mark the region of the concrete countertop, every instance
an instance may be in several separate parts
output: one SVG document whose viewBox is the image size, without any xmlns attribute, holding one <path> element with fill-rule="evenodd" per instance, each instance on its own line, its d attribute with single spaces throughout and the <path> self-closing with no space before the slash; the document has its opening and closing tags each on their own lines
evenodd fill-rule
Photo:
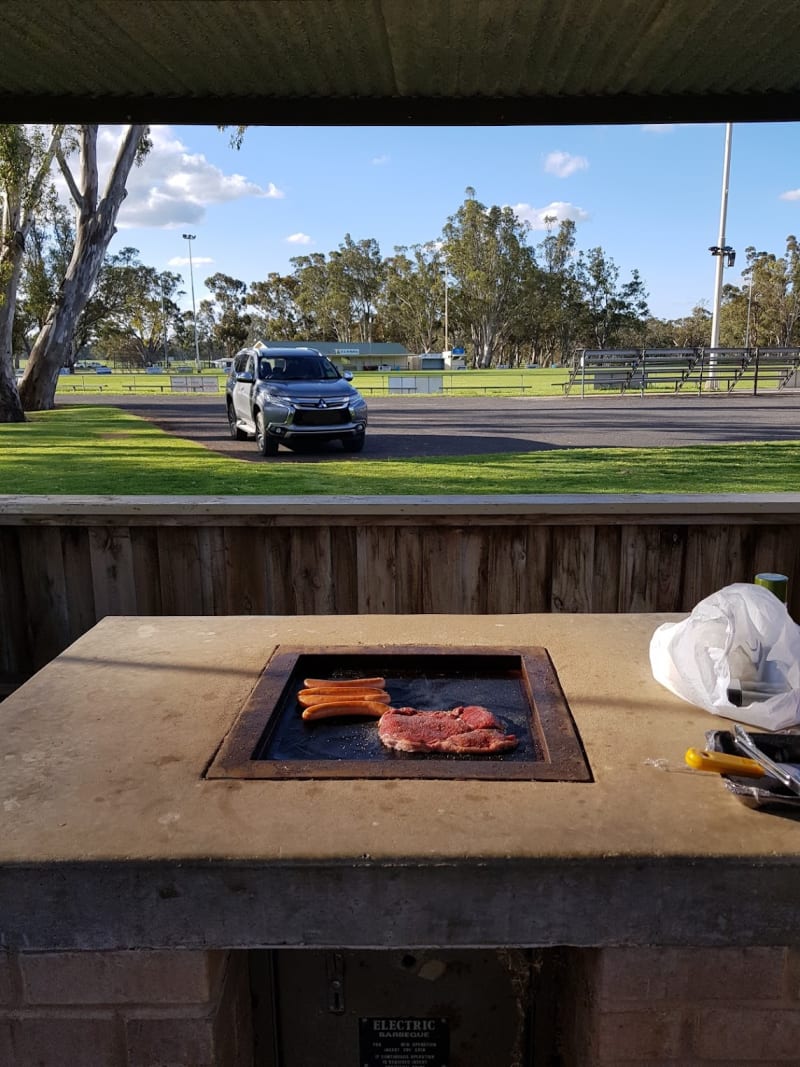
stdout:
<svg viewBox="0 0 800 1067">
<path fill-rule="evenodd" d="M 715 776 L 688 771 L 682 760 L 687 746 L 703 747 L 705 731 L 731 725 L 673 697 L 652 679 L 648 658 L 650 636 L 667 615 L 106 618 L 0 705 L 0 936 L 9 946 L 105 948 L 166 945 L 315 945 L 699 943 L 791 943 L 800 884 L 800 822 L 744 807 Z M 592 783 L 386 780 L 241 781 L 204 779 L 204 772 L 278 644 L 321 649 L 331 645 L 546 646 L 553 660 L 595 776 Z"/>
</svg>

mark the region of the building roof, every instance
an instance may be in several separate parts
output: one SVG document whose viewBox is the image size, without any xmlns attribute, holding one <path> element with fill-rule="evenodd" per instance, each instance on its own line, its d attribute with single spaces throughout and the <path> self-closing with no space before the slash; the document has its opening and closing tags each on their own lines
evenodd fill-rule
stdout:
<svg viewBox="0 0 800 1067">
<path fill-rule="evenodd" d="M 404 345 L 397 343 L 331 342 L 311 340 L 302 341 L 271 341 L 259 342 L 268 348 L 310 348 L 328 356 L 337 355 L 370 356 L 399 355 L 408 355 L 408 350 Z"/>
<path fill-rule="evenodd" d="M 572 123 L 777 120 L 800 118 L 800 21 L 782 0 L 496 0 L 182 0 L 2 0 L 3 30 L 0 36 L 0 109 L 6 121 L 189 122 L 241 124 Z"/>
</svg>

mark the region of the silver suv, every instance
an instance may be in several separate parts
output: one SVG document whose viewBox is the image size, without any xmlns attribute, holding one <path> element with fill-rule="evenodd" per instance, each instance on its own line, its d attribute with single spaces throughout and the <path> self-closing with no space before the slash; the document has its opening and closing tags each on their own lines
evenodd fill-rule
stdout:
<svg viewBox="0 0 800 1067">
<path fill-rule="evenodd" d="M 226 403 L 231 436 L 238 441 L 254 435 L 257 447 L 264 456 L 277 454 L 280 442 L 295 450 L 309 443 L 340 440 L 346 452 L 359 452 L 363 449 L 368 418 L 366 402 L 351 384 L 352 374 L 346 371 L 343 376 L 328 358 L 311 348 L 274 348 L 261 345 L 244 349 L 236 355 L 226 385 Z"/>
</svg>

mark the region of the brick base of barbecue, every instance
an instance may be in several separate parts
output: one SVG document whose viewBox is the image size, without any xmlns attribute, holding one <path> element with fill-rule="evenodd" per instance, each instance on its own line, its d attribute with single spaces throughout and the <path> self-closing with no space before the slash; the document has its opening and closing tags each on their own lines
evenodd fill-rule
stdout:
<svg viewBox="0 0 800 1067">
<path fill-rule="evenodd" d="M 800 950 L 781 948 L 655 948 L 554 949 L 546 969 L 556 988 L 548 999 L 557 1005 L 558 1063 L 566 1067 L 610 1067 L 616 1065 L 718 1064 L 769 1067 L 798 1062 L 800 1043 Z M 147 1067 L 166 1063 L 179 1067 L 251 1067 L 253 1055 L 247 952 L 132 951 L 0 954 L 0 1063 L 9 1067 L 80 1065 L 84 1067 Z"/>
<path fill-rule="evenodd" d="M 0 1063 L 7 1067 L 63 1067 L 68 1064 L 84 1067 L 152 1067 L 157 1064 L 191 1067 L 250 1067 L 253 1051 L 247 954 L 216 951 L 124 951 L 0 954 Z"/>
<path fill-rule="evenodd" d="M 560 965 L 559 1028 L 562 1063 L 574 1067 L 608 1067 L 625 1064 L 662 1065 L 746 1064 L 769 1067 L 800 1062 L 800 951 L 780 948 L 650 948 L 564 949 Z"/>
</svg>

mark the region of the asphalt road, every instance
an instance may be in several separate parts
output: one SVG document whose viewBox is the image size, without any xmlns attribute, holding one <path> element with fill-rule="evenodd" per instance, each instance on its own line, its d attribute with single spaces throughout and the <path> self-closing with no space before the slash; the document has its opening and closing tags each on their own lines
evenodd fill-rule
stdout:
<svg viewBox="0 0 800 1067">
<path fill-rule="evenodd" d="M 382 459 L 538 451 L 567 448 L 683 446 L 696 444 L 800 439 L 800 393 L 776 396 L 703 396 L 569 398 L 408 398 L 378 397 L 369 399 L 370 422 L 363 456 Z M 81 398 L 77 402 L 112 404 L 149 420 L 167 432 L 181 436 L 227 456 L 252 461 L 261 460 L 252 441 L 236 442 L 229 437 L 223 397 L 128 396 Z M 359 456 L 347 455 L 336 442 L 315 451 L 314 458 L 359 460 Z M 303 462 L 306 456 L 283 449 L 270 462 Z"/>
</svg>

